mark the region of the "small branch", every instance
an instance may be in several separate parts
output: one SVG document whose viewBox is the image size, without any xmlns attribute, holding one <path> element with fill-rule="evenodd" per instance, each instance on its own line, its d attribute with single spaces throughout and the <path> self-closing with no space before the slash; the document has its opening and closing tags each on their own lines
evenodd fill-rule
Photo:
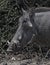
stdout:
<svg viewBox="0 0 50 65">
<path fill-rule="evenodd" d="M 50 49 L 49 49 L 46 54 L 45 57 L 45 59 L 48 55 L 50 51 Z"/>
</svg>

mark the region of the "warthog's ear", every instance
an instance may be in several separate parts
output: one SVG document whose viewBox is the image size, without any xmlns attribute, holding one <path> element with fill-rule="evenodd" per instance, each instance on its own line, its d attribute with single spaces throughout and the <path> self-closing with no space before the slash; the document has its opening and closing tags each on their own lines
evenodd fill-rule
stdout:
<svg viewBox="0 0 50 65">
<path fill-rule="evenodd" d="M 35 13 L 35 9 L 34 8 L 30 8 L 29 11 L 29 13 L 30 17 L 34 19 Z"/>
<path fill-rule="evenodd" d="M 24 15 L 26 12 L 22 7 L 22 11 Z"/>
</svg>

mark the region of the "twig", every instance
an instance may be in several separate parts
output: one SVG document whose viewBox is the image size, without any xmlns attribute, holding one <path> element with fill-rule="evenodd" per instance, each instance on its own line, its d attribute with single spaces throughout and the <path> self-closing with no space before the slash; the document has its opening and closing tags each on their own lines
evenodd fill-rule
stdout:
<svg viewBox="0 0 50 65">
<path fill-rule="evenodd" d="M 50 51 L 50 49 L 49 49 L 46 54 L 45 57 L 45 59 L 48 55 Z"/>
<path fill-rule="evenodd" d="M 3 50 L 4 49 L 0 47 L 1 49 L 5 54 L 6 55 L 8 54 Z"/>
</svg>

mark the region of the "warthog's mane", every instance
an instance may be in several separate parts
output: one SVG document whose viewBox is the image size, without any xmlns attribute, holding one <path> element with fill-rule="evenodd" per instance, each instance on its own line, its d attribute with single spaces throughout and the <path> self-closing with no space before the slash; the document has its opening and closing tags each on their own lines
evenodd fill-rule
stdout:
<svg viewBox="0 0 50 65">
<path fill-rule="evenodd" d="M 35 16 L 35 13 L 45 12 L 50 11 L 50 8 L 48 7 L 36 7 L 38 8 L 31 7 L 33 8 L 29 8 L 28 10 L 25 10 L 29 13 L 30 17 L 31 18 Z"/>
<path fill-rule="evenodd" d="M 35 10 L 35 14 L 37 12 L 38 13 L 39 12 L 43 12 L 50 11 L 50 8 L 48 7 L 39 7 L 35 8 L 34 12 Z"/>
</svg>

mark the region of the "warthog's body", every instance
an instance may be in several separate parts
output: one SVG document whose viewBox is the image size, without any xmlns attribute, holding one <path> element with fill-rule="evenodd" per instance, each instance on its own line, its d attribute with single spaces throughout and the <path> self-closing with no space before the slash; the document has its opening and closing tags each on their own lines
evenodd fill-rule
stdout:
<svg viewBox="0 0 50 65">
<path fill-rule="evenodd" d="M 43 46 L 50 47 L 50 7 L 49 9 L 47 8 L 42 8 L 38 9 L 38 8 L 34 11 L 36 11 L 35 15 L 34 20 L 38 28 L 39 32 L 38 37 L 37 35 L 37 39 L 39 40 L 41 46 Z"/>
<path fill-rule="evenodd" d="M 43 45 L 48 46 L 50 46 L 50 11 L 45 12 L 35 13 L 35 19 L 34 20 L 37 25 L 39 32 L 38 38 L 41 43 L 41 45 L 45 46 Z"/>
<path fill-rule="evenodd" d="M 42 8 L 37 8 L 32 11 L 24 11 L 23 15 L 19 20 L 19 24 L 20 22 L 19 27 L 15 35 L 11 41 L 11 45 L 10 46 L 14 43 L 18 44 L 17 45 L 17 46 L 20 45 L 24 45 L 28 43 L 31 39 L 34 33 L 34 38 L 36 35 L 37 41 L 39 41 L 41 46 L 45 46 L 50 47 L 50 8 L 44 8 L 46 7 Z M 24 23 L 23 24 L 23 22 L 24 22 Z M 20 43 L 20 44 L 19 45 L 19 43 Z"/>
</svg>

